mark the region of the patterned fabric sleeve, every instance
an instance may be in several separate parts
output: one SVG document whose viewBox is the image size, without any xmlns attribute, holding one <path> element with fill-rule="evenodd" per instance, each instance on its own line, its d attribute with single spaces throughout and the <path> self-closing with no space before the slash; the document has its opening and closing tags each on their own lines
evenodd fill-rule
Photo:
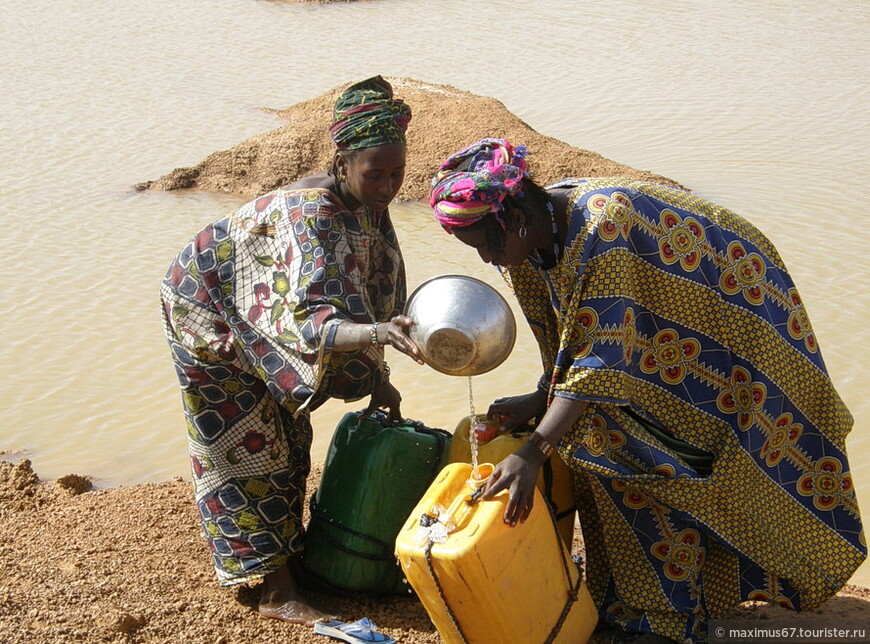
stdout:
<svg viewBox="0 0 870 644">
<path fill-rule="evenodd" d="M 633 349 L 633 314 L 637 310 L 631 293 L 625 293 L 604 310 L 599 310 L 594 304 L 590 305 L 587 277 L 593 279 L 598 266 L 593 262 L 581 273 L 573 272 L 560 274 L 560 286 L 566 294 L 563 301 L 558 351 L 555 358 L 551 384 L 553 395 L 621 405 L 629 404 L 631 397 L 631 365 Z"/>
<path fill-rule="evenodd" d="M 285 334 L 289 328 L 298 334 L 296 338 L 304 343 L 299 345 L 300 350 L 316 350 L 327 338 L 322 336 L 330 321 L 372 322 L 372 317 L 366 306 L 356 259 L 345 238 L 344 223 L 338 218 L 319 214 L 309 217 L 301 217 L 294 223 L 302 239 L 300 246 L 302 258 L 300 270 L 293 276 L 297 279 L 291 288 L 293 296 L 284 321 Z"/>
<path fill-rule="evenodd" d="M 560 310 L 559 346 L 554 362 L 551 394 L 566 397 L 619 405 L 638 404 L 634 382 L 638 372 L 637 349 L 638 314 L 642 316 L 642 323 L 651 323 L 643 296 L 642 276 L 622 264 L 615 271 L 612 265 L 614 258 L 632 256 L 649 257 L 651 248 L 646 240 L 626 240 L 624 224 L 632 205 L 624 193 L 617 193 L 602 205 L 588 206 L 586 193 L 595 182 L 582 182 L 571 195 L 569 233 L 562 260 L 549 276 Z"/>
<path fill-rule="evenodd" d="M 385 322 L 402 313 L 407 299 L 406 273 L 395 230 L 388 211 L 384 211 L 378 219 L 375 233 L 372 237 L 370 256 L 372 263 L 369 273 L 371 277 L 366 281 L 369 301 L 373 305 L 374 321 Z"/>
<path fill-rule="evenodd" d="M 369 256 L 367 238 L 357 218 L 335 205 L 328 192 L 307 190 L 270 193 L 236 212 L 232 222 L 237 234 L 235 290 L 239 312 L 259 337 L 257 343 L 244 342 L 245 348 L 259 364 L 260 375 L 276 389 L 274 393 L 282 398 L 289 392 L 297 405 L 308 401 L 316 391 L 318 400 L 328 397 L 355 399 L 369 394 L 379 378 L 383 347 L 368 347 L 360 351 L 335 353 L 330 352 L 336 324 L 342 321 L 365 323 L 374 322 L 374 314 L 368 302 L 364 269 Z"/>
<path fill-rule="evenodd" d="M 559 324 L 553 307 L 548 289 L 540 274 L 527 260 L 519 266 L 501 268 L 502 277 L 516 297 L 538 344 L 542 361 L 543 372 L 537 386 L 544 391 L 548 389 L 558 348 L 557 341 L 559 337 Z"/>
</svg>

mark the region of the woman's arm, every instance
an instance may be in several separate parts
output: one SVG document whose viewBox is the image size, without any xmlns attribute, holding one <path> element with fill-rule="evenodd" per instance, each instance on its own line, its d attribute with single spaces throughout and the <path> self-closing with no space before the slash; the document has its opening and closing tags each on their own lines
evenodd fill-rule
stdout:
<svg viewBox="0 0 870 644">
<path fill-rule="evenodd" d="M 533 508 L 534 490 L 540 467 L 546 460 L 552 450 L 586 410 L 588 403 L 583 400 L 556 396 L 529 441 L 499 463 L 488 481 L 486 490 L 481 498 L 488 499 L 506 488 L 509 492 L 509 499 L 505 510 L 504 521 L 512 526 L 516 525 L 517 521 L 524 522 Z"/>
<path fill-rule="evenodd" d="M 543 372 L 537 387 L 547 393 L 549 383 L 559 346 L 561 331 L 558 317 L 553 307 L 549 290 L 540 273 L 528 261 L 523 264 L 500 269 L 508 287 L 514 294 L 537 342 L 542 360 Z"/>
<path fill-rule="evenodd" d="M 374 344 L 381 345 L 389 344 L 398 351 L 407 355 L 420 364 L 425 364 L 418 348 L 404 331 L 404 327 L 412 326 L 413 322 L 409 317 L 399 315 L 392 318 L 389 322 L 369 324 L 362 324 L 346 321 L 342 321 L 336 329 L 332 347 L 333 351 L 345 352 L 358 350 Z"/>
</svg>

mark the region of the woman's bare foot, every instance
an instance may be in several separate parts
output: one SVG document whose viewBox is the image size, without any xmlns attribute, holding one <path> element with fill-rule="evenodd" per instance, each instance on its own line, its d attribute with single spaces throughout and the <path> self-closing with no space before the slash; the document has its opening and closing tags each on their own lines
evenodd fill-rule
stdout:
<svg viewBox="0 0 870 644">
<path fill-rule="evenodd" d="M 291 574 L 287 564 L 265 576 L 258 610 L 259 614 L 264 617 L 277 619 L 293 623 L 311 625 L 319 619 L 335 619 L 336 616 L 322 610 L 311 603 L 301 592 Z"/>
</svg>

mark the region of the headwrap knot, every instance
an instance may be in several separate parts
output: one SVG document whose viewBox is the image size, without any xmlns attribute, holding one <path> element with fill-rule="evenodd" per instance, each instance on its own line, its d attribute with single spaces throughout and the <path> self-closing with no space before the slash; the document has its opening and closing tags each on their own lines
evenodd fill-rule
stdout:
<svg viewBox="0 0 870 644">
<path fill-rule="evenodd" d="M 503 214 L 503 201 L 506 196 L 521 194 L 522 180 L 527 173 L 526 146 L 515 146 L 503 139 L 485 138 L 451 155 L 441 166 L 433 179 L 430 203 L 437 219 L 449 233 L 456 227 L 470 226 L 491 212 L 504 229 L 506 224 Z"/>
<path fill-rule="evenodd" d="M 405 131 L 411 118 L 411 109 L 401 99 L 393 99 L 393 91 L 391 85 L 379 75 L 349 86 L 339 97 L 334 104 L 333 122 L 330 128 L 331 138 L 340 150 L 375 147 L 392 143 L 405 142 Z"/>
</svg>

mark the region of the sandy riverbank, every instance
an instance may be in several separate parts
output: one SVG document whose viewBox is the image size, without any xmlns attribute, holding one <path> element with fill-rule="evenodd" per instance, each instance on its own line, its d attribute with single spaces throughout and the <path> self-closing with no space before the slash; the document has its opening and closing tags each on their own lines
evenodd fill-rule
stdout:
<svg viewBox="0 0 870 644">
<path fill-rule="evenodd" d="M 320 643 L 335 641 L 312 633 L 312 628 L 261 619 L 256 612 L 257 593 L 254 588 L 220 589 L 215 580 L 205 542 L 201 537 L 189 482 L 175 481 L 91 491 L 87 477 L 72 475 L 41 483 L 26 459 L 14 464 L 0 460 L 0 643 L 54 644 L 66 641 L 92 642 L 245 644 L 258 641 Z M 321 597 L 322 603 L 340 612 L 347 621 L 367 617 L 404 644 L 437 644 L 442 641 L 416 597 L 374 598 L 360 596 L 347 598 Z M 848 586 L 819 610 L 789 616 L 789 625 L 870 624 L 870 589 Z M 740 609 L 740 616 L 770 624 L 770 618 L 785 615 L 785 610 L 763 604 Z M 309 480 L 309 491 L 319 482 L 320 470 L 315 468 Z M 592 643 L 607 643 L 607 636 L 597 633 Z"/>
</svg>

